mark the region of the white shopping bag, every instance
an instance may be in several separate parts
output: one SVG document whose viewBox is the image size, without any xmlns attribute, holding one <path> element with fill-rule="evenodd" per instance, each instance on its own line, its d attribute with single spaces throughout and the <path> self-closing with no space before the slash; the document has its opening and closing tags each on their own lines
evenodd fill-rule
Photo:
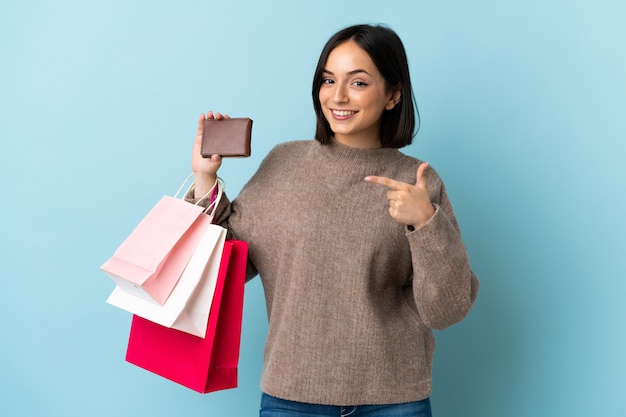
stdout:
<svg viewBox="0 0 626 417">
<path fill-rule="evenodd" d="M 179 280 L 165 304 L 160 305 L 138 297 L 117 287 L 113 291 L 107 300 L 107 303 L 169 328 L 174 328 L 190 334 L 204 338 L 206 333 L 208 318 L 215 290 L 226 233 L 226 229 L 218 225 L 210 224 L 207 228 L 198 246 L 197 246 Z"/>
</svg>

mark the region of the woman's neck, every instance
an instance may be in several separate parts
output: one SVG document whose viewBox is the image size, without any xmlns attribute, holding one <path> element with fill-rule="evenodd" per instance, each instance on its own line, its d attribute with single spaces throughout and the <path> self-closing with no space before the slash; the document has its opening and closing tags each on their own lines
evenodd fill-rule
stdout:
<svg viewBox="0 0 626 417">
<path fill-rule="evenodd" d="M 359 137 L 339 135 L 335 135 L 335 140 L 341 144 L 350 147 L 360 149 L 377 149 L 382 147 L 381 141 L 379 137 Z"/>
</svg>

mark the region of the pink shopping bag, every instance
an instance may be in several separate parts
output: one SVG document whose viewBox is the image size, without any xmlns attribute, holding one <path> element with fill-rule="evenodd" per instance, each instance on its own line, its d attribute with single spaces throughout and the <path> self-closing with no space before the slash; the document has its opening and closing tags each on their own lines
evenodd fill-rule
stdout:
<svg viewBox="0 0 626 417">
<path fill-rule="evenodd" d="M 204 208 L 173 197 L 163 196 L 119 247 L 111 258 L 102 265 L 101 269 L 109 275 L 119 288 L 141 298 L 163 305 L 172 291 L 197 245 L 211 221 L 211 217 L 203 213 Z"/>
<path fill-rule="evenodd" d="M 227 230 L 219 225 L 211 224 L 206 230 L 167 301 L 162 305 L 142 299 L 116 287 L 107 299 L 107 303 L 166 327 L 174 328 L 204 338 L 207 328 L 207 323 L 219 272 L 221 259 Z"/>
<path fill-rule="evenodd" d="M 163 377 L 201 393 L 205 393 L 237 387 L 237 370 L 239 357 L 244 288 L 247 260 L 247 243 L 228 239 L 224 245 L 216 288 L 209 316 L 205 339 L 174 329 L 165 327 L 138 316 L 133 316 L 126 357 L 127 361 Z"/>
</svg>

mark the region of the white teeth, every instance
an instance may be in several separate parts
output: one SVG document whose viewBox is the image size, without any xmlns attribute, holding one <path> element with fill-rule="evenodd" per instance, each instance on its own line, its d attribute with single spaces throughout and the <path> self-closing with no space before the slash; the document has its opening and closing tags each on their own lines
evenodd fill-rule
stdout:
<svg viewBox="0 0 626 417">
<path fill-rule="evenodd" d="M 357 112 L 353 111 L 343 110 L 333 110 L 333 113 L 338 116 L 348 116 L 353 114 Z"/>
</svg>

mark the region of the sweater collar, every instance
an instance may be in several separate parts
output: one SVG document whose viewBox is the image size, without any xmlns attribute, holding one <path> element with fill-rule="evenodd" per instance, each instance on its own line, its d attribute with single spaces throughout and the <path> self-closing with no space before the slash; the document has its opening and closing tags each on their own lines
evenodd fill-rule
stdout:
<svg viewBox="0 0 626 417">
<path fill-rule="evenodd" d="M 351 165 L 357 164 L 362 165 L 366 165 L 370 167 L 380 166 L 384 166 L 395 161 L 403 155 L 398 149 L 392 148 L 387 148 L 365 149 L 352 147 L 342 144 L 333 138 L 329 144 L 325 145 L 321 145 L 322 151 L 330 157 L 335 159 L 339 162 Z"/>
</svg>

